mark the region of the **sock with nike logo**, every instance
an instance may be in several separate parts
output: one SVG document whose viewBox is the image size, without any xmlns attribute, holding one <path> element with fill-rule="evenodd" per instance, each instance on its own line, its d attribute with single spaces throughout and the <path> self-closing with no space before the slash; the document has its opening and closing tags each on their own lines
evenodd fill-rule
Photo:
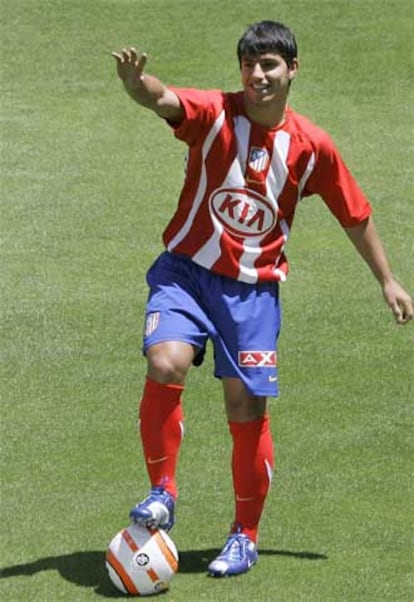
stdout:
<svg viewBox="0 0 414 602">
<path fill-rule="evenodd" d="M 241 532 L 248 536 L 253 542 L 257 542 L 258 528 L 266 497 L 270 487 L 274 463 L 273 442 L 270 427 L 270 417 L 266 415 L 262 418 L 244 423 L 228 422 L 233 441 L 232 466 L 233 482 L 235 494 L 235 516 L 234 529 L 241 528 Z"/>
<path fill-rule="evenodd" d="M 176 476 L 176 469 L 179 451 L 183 435 L 183 412 L 181 402 L 181 397 L 184 387 L 180 385 L 170 384 L 164 385 L 147 378 L 142 396 L 139 415 L 140 421 L 140 434 L 148 473 L 151 485 L 164 487 L 175 499 L 177 495 Z"/>
</svg>

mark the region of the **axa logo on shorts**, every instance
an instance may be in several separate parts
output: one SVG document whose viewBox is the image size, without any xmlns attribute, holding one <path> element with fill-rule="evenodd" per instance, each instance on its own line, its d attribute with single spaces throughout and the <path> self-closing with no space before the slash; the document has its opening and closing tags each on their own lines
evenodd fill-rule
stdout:
<svg viewBox="0 0 414 602">
<path fill-rule="evenodd" d="M 270 202 L 267 198 L 254 191 L 249 189 L 229 188 L 221 188 L 215 190 L 210 197 L 210 210 L 223 226 L 226 231 L 237 237 L 261 236 L 272 230 L 276 222 L 277 216 L 277 210 Z"/>
<path fill-rule="evenodd" d="M 240 367 L 263 367 L 274 368 L 277 364 L 277 356 L 276 351 L 238 351 L 238 363 Z"/>
</svg>

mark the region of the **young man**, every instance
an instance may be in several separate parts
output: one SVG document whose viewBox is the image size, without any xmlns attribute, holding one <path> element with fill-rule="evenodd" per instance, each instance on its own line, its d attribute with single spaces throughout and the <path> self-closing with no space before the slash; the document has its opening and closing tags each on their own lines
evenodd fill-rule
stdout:
<svg viewBox="0 0 414 602">
<path fill-rule="evenodd" d="M 140 429 L 145 459 L 152 488 L 148 497 L 132 509 L 130 516 L 135 523 L 171 529 L 177 493 L 175 474 L 183 427 L 182 395 L 189 367 L 202 363 L 207 338 L 214 344 L 215 375 L 222 380 L 226 412 L 233 442 L 232 467 L 236 513 L 228 540 L 219 556 L 210 563 L 208 570 L 213 577 L 245 573 L 257 560 L 258 526 L 271 481 L 274 459 L 266 398 L 278 395 L 276 356 L 276 345 L 280 324 L 278 283 L 286 279 L 288 266 L 284 251 L 298 201 L 303 197 L 319 193 L 338 220 L 380 284 L 384 296 L 398 323 L 407 323 L 413 316 L 412 299 L 394 279 L 371 216 L 371 206 L 347 169 L 328 135 L 286 105 L 290 85 L 298 71 L 297 47 L 293 33 L 281 23 L 266 21 L 250 26 L 237 44 L 243 91 L 235 93 L 166 87 L 158 78 L 143 72 L 148 58 L 131 47 L 113 53 L 121 80 L 132 99 L 167 121 L 177 138 L 187 143 L 189 151 L 184 184 L 176 211 L 163 234 L 166 250 L 155 262 L 146 276 L 150 289 L 143 346 L 149 367 L 140 407 Z"/>
</svg>

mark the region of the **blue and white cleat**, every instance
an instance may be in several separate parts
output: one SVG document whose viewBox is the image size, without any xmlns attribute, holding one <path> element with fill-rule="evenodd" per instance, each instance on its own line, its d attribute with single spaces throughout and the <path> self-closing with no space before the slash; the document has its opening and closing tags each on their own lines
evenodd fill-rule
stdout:
<svg viewBox="0 0 414 602">
<path fill-rule="evenodd" d="M 208 566 L 208 574 L 213 577 L 221 577 L 238 575 L 246 572 L 257 562 L 258 556 L 257 548 L 254 542 L 252 541 L 244 534 L 238 532 L 230 534 L 222 551 Z"/>
<path fill-rule="evenodd" d="M 174 516 L 175 506 L 175 499 L 162 487 L 153 487 L 150 492 L 149 496 L 141 502 L 136 505 L 130 512 L 129 516 L 133 523 L 150 528 L 160 528 L 168 532 L 172 528 L 175 522 Z"/>
</svg>

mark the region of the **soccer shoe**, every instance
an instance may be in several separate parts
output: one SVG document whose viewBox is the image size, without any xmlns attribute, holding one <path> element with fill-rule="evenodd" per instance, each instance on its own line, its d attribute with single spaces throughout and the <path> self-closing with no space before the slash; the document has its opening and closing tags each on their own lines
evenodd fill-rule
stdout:
<svg viewBox="0 0 414 602">
<path fill-rule="evenodd" d="M 237 532 L 230 534 L 224 547 L 220 554 L 208 565 L 208 574 L 213 577 L 221 577 L 238 575 L 248 571 L 257 561 L 258 557 L 258 553 L 255 543 L 250 540 L 246 535 Z"/>
<path fill-rule="evenodd" d="M 174 517 L 175 501 L 173 497 L 162 487 L 153 487 L 150 492 L 149 496 L 141 502 L 134 506 L 129 515 L 131 521 L 139 525 L 154 528 L 160 528 L 168 532 L 173 526 L 175 521 Z"/>
</svg>

